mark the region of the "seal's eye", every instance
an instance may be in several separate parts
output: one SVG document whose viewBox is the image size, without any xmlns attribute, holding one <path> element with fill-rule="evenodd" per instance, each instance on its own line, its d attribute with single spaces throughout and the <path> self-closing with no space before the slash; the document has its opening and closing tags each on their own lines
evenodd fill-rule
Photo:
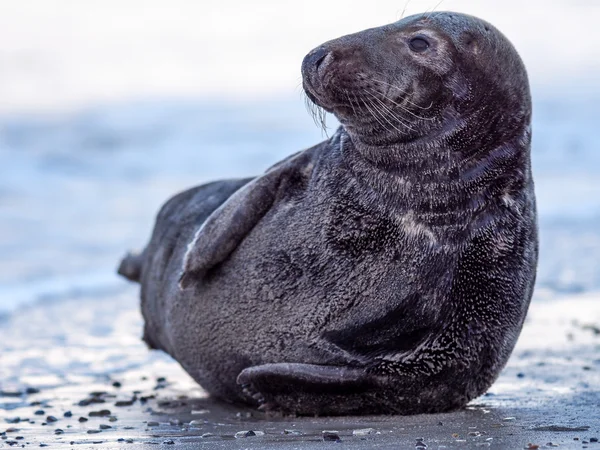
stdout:
<svg viewBox="0 0 600 450">
<path fill-rule="evenodd" d="M 410 40 L 409 42 L 409 46 L 411 50 L 418 53 L 423 52 L 428 49 L 430 45 L 428 41 L 423 37 L 418 36 L 420 37 L 415 37 Z"/>
</svg>

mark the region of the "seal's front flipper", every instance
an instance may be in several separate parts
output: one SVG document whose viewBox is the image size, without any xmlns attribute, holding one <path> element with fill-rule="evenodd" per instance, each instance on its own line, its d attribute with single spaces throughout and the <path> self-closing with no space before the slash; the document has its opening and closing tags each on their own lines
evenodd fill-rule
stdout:
<svg viewBox="0 0 600 450">
<path fill-rule="evenodd" d="M 286 191 L 286 186 L 290 183 L 297 183 L 311 175 L 313 147 L 275 167 L 263 175 L 255 179 L 234 193 L 230 198 L 211 214 L 198 231 L 189 246 L 184 259 L 183 270 L 180 280 L 180 288 L 186 288 L 201 280 L 209 270 L 226 260 L 247 235 Z"/>
<path fill-rule="evenodd" d="M 237 378 L 237 383 L 242 386 L 245 395 L 260 405 L 261 410 L 279 410 L 285 413 L 292 413 L 304 415 L 357 414 L 364 414 L 369 412 L 370 405 L 379 404 L 378 396 L 380 379 L 367 373 L 365 369 L 341 366 L 334 366 L 291 363 L 277 363 L 250 367 L 242 371 Z"/>
</svg>

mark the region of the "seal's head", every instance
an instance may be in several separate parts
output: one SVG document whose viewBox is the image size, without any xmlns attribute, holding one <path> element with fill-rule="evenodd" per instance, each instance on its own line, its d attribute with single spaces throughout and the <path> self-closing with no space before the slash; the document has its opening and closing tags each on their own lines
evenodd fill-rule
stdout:
<svg viewBox="0 0 600 450">
<path fill-rule="evenodd" d="M 303 85 L 309 99 L 319 106 L 335 115 L 353 139 L 372 145 L 390 144 L 446 134 L 453 129 L 464 128 L 469 121 L 470 136 L 482 136 L 490 132 L 489 126 L 494 126 L 494 133 L 511 133 L 528 127 L 530 119 L 530 98 L 526 72 L 523 63 L 512 45 L 500 32 L 487 22 L 471 16 L 452 12 L 439 12 L 430 14 L 410 16 L 392 24 L 359 32 L 330 41 L 311 51 L 302 62 Z"/>
</svg>

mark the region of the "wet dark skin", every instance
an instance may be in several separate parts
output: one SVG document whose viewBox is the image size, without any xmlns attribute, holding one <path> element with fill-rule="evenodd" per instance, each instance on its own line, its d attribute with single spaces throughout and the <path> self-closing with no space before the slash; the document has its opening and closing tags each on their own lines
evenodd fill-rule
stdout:
<svg viewBox="0 0 600 450">
<path fill-rule="evenodd" d="M 534 189 L 530 168 L 531 106 L 526 70 L 509 40 L 487 22 L 465 15 L 446 12 L 407 17 L 399 22 L 329 41 L 308 54 L 302 63 L 303 87 L 313 103 L 335 115 L 342 125 L 330 139 L 285 159 L 256 178 L 218 181 L 192 189 L 170 199 L 159 213 L 152 237 L 143 254 L 126 256 L 119 269 L 122 274 L 141 283 L 142 311 L 146 322 L 144 338 L 150 347 L 168 351 L 207 392 L 229 402 L 246 402 L 265 409 L 300 414 L 410 414 L 458 409 L 487 390 L 504 366 L 516 342 L 527 311 L 535 279 L 538 246 Z"/>
</svg>

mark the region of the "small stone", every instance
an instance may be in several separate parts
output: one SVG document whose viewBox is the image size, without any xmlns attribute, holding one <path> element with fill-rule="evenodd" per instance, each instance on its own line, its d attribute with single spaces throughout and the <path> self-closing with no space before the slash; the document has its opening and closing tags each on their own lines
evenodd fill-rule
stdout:
<svg viewBox="0 0 600 450">
<path fill-rule="evenodd" d="M 39 446 L 42 447 L 47 447 L 48 445 L 49 444 L 40 443 Z"/>
<path fill-rule="evenodd" d="M 38 410 L 33 413 L 36 415 L 44 415 L 45 413 L 45 411 L 43 410 Z"/>
<path fill-rule="evenodd" d="M 105 409 L 103 410 L 96 411 L 92 411 L 87 415 L 90 417 L 107 417 L 111 415 L 111 414 L 110 410 Z"/>
<path fill-rule="evenodd" d="M 40 390 L 36 388 L 32 387 L 28 387 L 25 392 L 27 395 L 36 394 L 40 392 Z"/>
<path fill-rule="evenodd" d="M 87 422 L 88 420 L 89 419 L 85 417 L 81 417 L 77 420 L 82 423 L 84 422 Z"/>
<path fill-rule="evenodd" d="M 172 440 L 165 440 L 164 442 L 163 440 L 163 444 L 172 445 L 176 443 Z"/>
<path fill-rule="evenodd" d="M 48 423 L 53 423 L 59 420 L 56 417 L 52 416 L 47 416 L 46 421 Z"/>
<path fill-rule="evenodd" d="M 361 436 L 373 434 L 375 433 L 375 430 L 372 428 L 366 428 L 362 429 L 359 429 L 353 430 L 352 434 L 356 436 Z"/>
<path fill-rule="evenodd" d="M 134 400 L 129 400 L 125 401 L 117 401 L 115 404 L 116 407 L 123 407 L 132 406 L 134 402 Z"/>
<path fill-rule="evenodd" d="M 553 442 L 549 442 L 545 445 L 548 447 L 559 447 L 559 445 L 557 444 L 551 443 Z"/>
<path fill-rule="evenodd" d="M 213 436 L 213 434 L 211 433 L 205 433 L 200 436 L 203 438 L 205 438 Z"/>
<path fill-rule="evenodd" d="M 22 436 L 16 436 L 15 439 L 18 440 L 22 440 L 25 438 Z"/>
<path fill-rule="evenodd" d="M 322 433 L 323 440 L 326 441 L 334 441 L 338 442 L 342 440 L 340 438 L 338 432 L 339 431 L 332 431 L 324 430 Z"/>
<path fill-rule="evenodd" d="M 20 429 L 14 427 L 10 427 L 6 429 L 5 432 L 9 433 L 16 432 L 20 431 Z"/>
<path fill-rule="evenodd" d="M 205 422 L 198 420 L 192 420 L 191 422 L 190 420 L 189 426 L 194 427 L 199 427 L 205 424 L 203 423 Z"/>
<path fill-rule="evenodd" d="M 64 432 L 64 430 L 60 429 L 55 429 L 54 432 L 54 434 L 63 434 Z"/>
<path fill-rule="evenodd" d="M 599 439 L 595 437 L 591 437 L 590 440 L 590 442 L 594 443 L 599 442 Z"/>
<path fill-rule="evenodd" d="M 130 439 L 126 439 L 125 442 L 128 443 L 133 443 L 134 441 L 133 439 L 129 438 Z"/>
<path fill-rule="evenodd" d="M 242 431 L 235 433 L 235 438 L 243 438 L 255 436 L 255 433 L 251 430 L 247 430 L 249 431 Z"/>
<path fill-rule="evenodd" d="M 87 434 L 95 434 L 100 433 L 103 431 L 101 430 L 89 429 L 91 430 L 87 430 Z"/>
<path fill-rule="evenodd" d="M 73 417 L 71 416 L 73 415 L 71 411 L 67 411 L 62 415 L 67 418 Z"/>
<path fill-rule="evenodd" d="M 147 426 L 152 427 L 157 427 L 161 424 L 159 422 L 155 421 L 149 421 L 148 423 L 147 421 Z"/>
<path fill-rule="evenodd" d="M 102 424 L 100 424 L 99 427 L 102 430 L 110 429 L 113 427 L 108 425 Z"/>
<path fill-rule="evenodd" d="M 293 435 L 302 435 L 302 432 L 298 431 L 299 430 L 284 429 L 284 434 Z"/>
<path fill-rule="evenodd" d="M 481 436 L 481 433 L 478 431 L 472 431 L 474 432 L 469 432 L 468 435 L 471 436 L 476 437 Z"/>
<path fill-rule="evenodd" d="M 525 376 L 525 374 L 521 372 L 519 372 L 518 374 L 517 372 L 517 377 L 520 378 L 524 378 Z"/>
<path fill-rule="evenodd" d="M 178 426 L 182 424 L 181 420 L 177 419 L 170 419 L 169 422 L 170 425 L 174 426 Z"/>
<path fill-rule="evenodd" d="M 525 448 L 525 449 L 530 450 L 535 450 L 539 449 L 539 445 L 530 443 L 529 442 Z"/>
<path fill-rule="evenodd" d="M 122 386 L 122 384 L 118 381 L 116 381 L 112 383 L 112 386 L 116 388 L 121 388 Z"/>
<path fill-rule="evenodd" d="M 113 416 L 109 416 L 108 421 L 111 422 L 116 422 L 118 420 L 117 417 Z"/>
<path fill-rule="evenodd" d="M 21 419 L 19 418 L 21 417 L 15 417 L 13 418 L 6 418 L 4 419 L 6 423 L 13 424 L 19 423 Z"/>
</svg>

